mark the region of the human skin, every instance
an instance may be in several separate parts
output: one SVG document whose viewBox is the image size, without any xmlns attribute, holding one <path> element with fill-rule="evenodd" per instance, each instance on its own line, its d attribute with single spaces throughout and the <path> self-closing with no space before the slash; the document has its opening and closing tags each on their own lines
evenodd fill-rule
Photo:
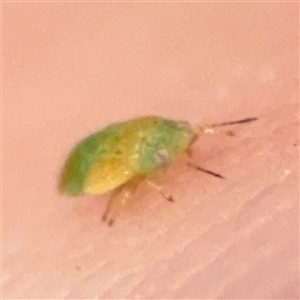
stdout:
<svg viewBox="0 0 300 300">
<path fill-rule="evenodd" d="M 254 299 L 299 299 L 299 194 L 298 11 L 299 3 L 2 3 L 3 113 L 2 282 L 2 298 L 50 299 L 117 298 Z M 168 202 L 147 185 L 140 186 L 132 202 L 111 227 L 101 221 L 109 195 L 68 198 L 60 195 L 57 190 L 61 168 L 72 147 L 85 136 L 114 122 L 125 120 L 142 115 L 158 115 L 177 120 L 188 120 L 193 126 L 257 116 L 257 122 L 229 127 L 236 135 L 204 135 L 194 144 L 192 162 L 223 175 L 225 179 L 216 178 L 190 168 L 180 161 L 172 166 L 158 184 L 175 199 L 174 203 Z"/>
</svg>

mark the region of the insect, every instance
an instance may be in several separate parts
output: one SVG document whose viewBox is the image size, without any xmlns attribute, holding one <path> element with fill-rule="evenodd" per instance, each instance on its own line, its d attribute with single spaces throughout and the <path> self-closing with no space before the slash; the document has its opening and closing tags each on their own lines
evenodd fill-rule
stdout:
<svg viewBox="0 0 300 300">
<path fill-rule="evenodd" d="M 62 194 L 77 196 L 84 194 L 100 195 L 112 190 L 111 196 L 103 216 L 103 221 L 107 221 L 109 226 L 113 225 L 117 217 L 140 184 L 145 181 L 162 195 L 167 201 L 174 202 L 172 196 L 165 194 L 160 187 L 155 184 L 151 179 L 161 176 L 172 163 L 185 154 L 191 156 L 191 147 L 202 134 L 213 133 L 219 127 L 250 122 L 257 118 L 248 118 L 237 121 L 233 121 L 214 124 L 193 128 L 187 121 L 175 121 L 156 116 L 146 116 L 122 122 L 113 124 L 87 137 L 76 146 L 70 154 L 63 169 L 59 185 L 59 189 Z M 219 174 L 205 169 L 190 162 L 186 161 L 189 166 L 219 178 L 225 178 Z"/>
</svg>

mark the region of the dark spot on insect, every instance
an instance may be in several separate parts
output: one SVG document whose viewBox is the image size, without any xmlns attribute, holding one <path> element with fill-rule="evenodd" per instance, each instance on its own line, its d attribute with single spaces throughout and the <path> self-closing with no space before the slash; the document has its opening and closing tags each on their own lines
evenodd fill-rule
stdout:
<svg viewBox="0 0 300 300">
<path fill-rule="evenodd" d="M 296 142 L 292 145 L 295 146 L 296 146 L 300 143 L 298 142 Z"/>
<path fill-rule="evenodd" d="M 117 150 L 115 153 L 119 155 L 123 153 L 122 152 L 121 150 Z"/>
<path fill-rule="evenodd" d="M 75 267 L 77 271 L 81 271 L 81 267 L 77 265 L 76 267 Z"/>
</svg>

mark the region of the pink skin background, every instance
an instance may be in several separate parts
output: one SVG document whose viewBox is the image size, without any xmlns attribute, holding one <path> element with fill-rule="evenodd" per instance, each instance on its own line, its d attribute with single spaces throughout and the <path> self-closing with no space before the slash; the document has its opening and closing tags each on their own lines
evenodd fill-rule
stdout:
<svg viewBox="0 0 300 300">
<path fill-rule="evenodd" d="M 132 298 L 239 299 L 295 299 L 299 297 L 299 178 L 298 25 L 299 3 L 33 3 L 4 2 L 2 6 L 3 155 L 2 248 L 2 297 L 34 299 Z M 252 123 L 231 127 L 236 136 L 202 136 L 194 146 L 193 162 L 221 174 L 227 179 L 222 180 L 191 169 L 182 162 L 175 163 L 160 182 L 164 191 L 174 197 L 175 203 L 168 203 L 154 190 L 142 184 L 134 200 L 111 229 L 101 220 L 109 195 L 68 198 L 58 194 L 57 185 L 61 168 L 70 150 L 81 138 L 111 123 L 142 115 L 161 115 L 167 118 L 189 121 L 192 125 L 254 117 L 260 119 Z"/>
</svg>

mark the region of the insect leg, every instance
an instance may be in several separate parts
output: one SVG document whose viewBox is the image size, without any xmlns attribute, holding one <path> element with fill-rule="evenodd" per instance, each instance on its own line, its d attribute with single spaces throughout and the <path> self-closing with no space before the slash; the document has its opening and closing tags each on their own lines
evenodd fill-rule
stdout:
<svg viewBox="0 0 300 300">
<path fill-rule="evenodd" d="M 193 151 L 191 147 L 188 147 L 185 151 L 185 153 L 190 159 L 193 155 Z"/>
<path fill-rule="evenodd" d="M 174 202 L 174 200 L 172 196 L 170 195 L 166 195 L 162 190 L 162 188 L 151 181 L 150 180 L 146 180 L 147 184 L 154 189 L 159 193 L 160 193 L 160 195 L 168 201 L 170 202 Z"/>
<path fill-rule="evenodd" d="M 115 205 L 118 200 L 118 197 L 122 190 L 123 190 L 124 186 L 122 184 L 122 186 L 115 189 L 112 193 L 108 203 L 107 204 L 105 211 L 102 217 L 102 220 L 105 222 L 113 210 Z M 111 222 L 113 223 L 110 218 L 109 223 L 111 223 Z"/>
<path fill-rule="evenodd" d="M 131 180 L 119 187 L 114 190 L 108 203 L 105 211 L 103 215 L 102 220 L 104 221 L 108 220 L 108 226 L 112 226 L 122 210 L 126 205 L 131 197 L 133 195 L 142 179 L 140 178 L 133 178 Z"/>
<path fill-rule="evenodd" d="M 216 177 L 223 179 L 226 179 L 221 175 L 219 174 L 209 170 L 205 169 L 190 162 L 186 161 L 186 164 L 190 167 L 195 169 L 199 171 L 201 171 L 208 174 L 213 176 Z"/>
</svg>

